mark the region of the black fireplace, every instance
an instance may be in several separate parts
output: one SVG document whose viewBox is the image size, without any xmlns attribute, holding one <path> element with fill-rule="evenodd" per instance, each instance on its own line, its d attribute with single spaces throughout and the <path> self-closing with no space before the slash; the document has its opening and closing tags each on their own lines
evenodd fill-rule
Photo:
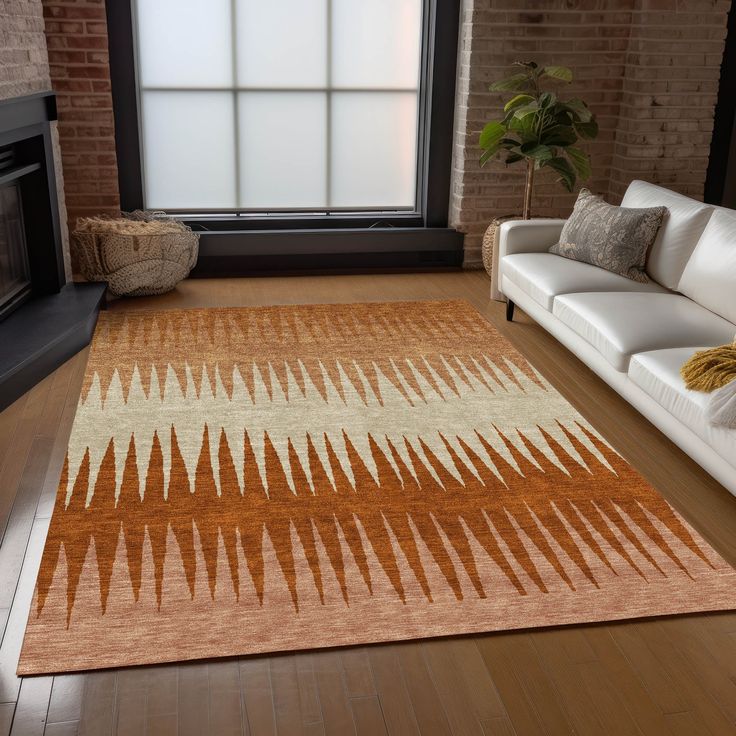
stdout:
<svg viewBox="0 0 736 736">
<path fill-rule="evenodd" d="M 54 94 L 49 92 L 0 101 L 0 411 L 89 342 L 104 295 L 105 285 L 66 283 L 51 130 L 51 122 L 57 118 Z"/>
</svg>

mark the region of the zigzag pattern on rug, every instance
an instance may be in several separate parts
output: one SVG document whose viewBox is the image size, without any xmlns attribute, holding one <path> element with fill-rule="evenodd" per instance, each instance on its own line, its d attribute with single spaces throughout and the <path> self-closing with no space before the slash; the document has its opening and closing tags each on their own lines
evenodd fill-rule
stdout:
<svg viewBox="0 0 736 736">
<path fill-rule="evenodd" d="M 535 461 L 530 461 L 503 434 L 498 433 L 518 465 L 516 469 L 478 435 L 502 479 L 467 445 L 461 444 L 478 474 L 471 473 L 457 455 L 453 458 L 462 478 L 453 477 L 425 444 L 422 448 L 431 468 L 405 443 L 415 472 L 410 471 L 391 442 L 392 462 L 369 436 L 372 459 L 379 472 L 377 482 L 346 435 L 344 439 L 355 482 L 349 481 L 328 438 L 329 477 L 308 435 L 310 482 L 291 443 L 288 450 L 292 477 L 298 487 L 293 491 L 270 437 L 265 436 L 267 489 L 263 484 L 247 431 L 243 441 L 245 489 L 242 493 L 224 430 L 219 433 L 219 483 L 215 482 L 207 427 L 204 434 L 191 493 L 188 473 L 173 428 L 168 493 L 163 497 L 163 450 L 155 434 L 143 493 L 140 497 L 135 440 L 131 437 L 125 458 L 121 491 L 115 495 L 115 449 L 111 440 L 97 476 L 91 503 L 85 506 L 89 480 L 89 458 L 86 454 L 67 505 L 60 493 L 38 584 L 38 612 L 42 610 L 62 547 L 67 561 L 68 617 L 72 611 L 76 589 L 86 557 L 94 544 L 103 613 L 120 536 L 124 539 L 131 585 L 137 600 L 140 588 L 144 536 L 148 536 L 152 549 L 158 602 L 160 606 L 169 529 L 173 533 L 193 598 L 196 572 L 195 533 L 203 552 L 210 593 L 215 597 L 218 550 L 222 539 L 235 595 L 241 594 L 237 546 L 241 546 L 254 589 L 262 602 L 264 577 L 263 534 L 270 538 L 296 610 L 299 606 L 291 530 L 292 524 L 322 601 L 322 574 L 316 549 L 318 539 L 325 548 L 346 604 L 349 600 L 340 538 L 345 540 L 369 591 L 372 583 L 363 542 L 366 538 L 399 598 L 406 599 L 389 533 L 396 539 L 429 601 L 433 597 L 417 548 L 417 536 L 425 544 L 459 601 L 463 596 L 455 566 L 443 543 L 440 531 L 448 541 L 481 599 L 487 595 L 477 572 L 467 535 L 472 534 L 522 596 L 527 591 L 514 570 L 518 564 L 541 592 L 547 588 L 517 529 L 521 529 L 571 589 L 575 589 L 564 567 L 572 561 L 596 587 L 598 583 L 568 526 L 613 573 L 615 568 L 594 535 L 599 535 L 638 575 L 665 574 L 636 534 L 643 534 L 687 573 L 686 566 L 661 535 L 654 521 L 661 523 L 706 564 L 711 564 L 667 503 L 644 485 L 633 495 L 628 484 L 636 478 L 626 464 L 585 428 L 581 429 L 607 461 L 606 466 L 571 431 L 561 428 L 586 464 L 574 460 L 547 432 L 541 431 L 565 470 L 560 469 L 523 434 L 518 434 Z M 650 569 L 642 570 L 619 540 L 621 535 L 649 562 Z M 589 492 L 596 482 L 605 484 L 607 493 L 600 498 Z M 562 493 L 562 501 L 549 497 L 548 483 L 555 483 Z"/>
</svg>

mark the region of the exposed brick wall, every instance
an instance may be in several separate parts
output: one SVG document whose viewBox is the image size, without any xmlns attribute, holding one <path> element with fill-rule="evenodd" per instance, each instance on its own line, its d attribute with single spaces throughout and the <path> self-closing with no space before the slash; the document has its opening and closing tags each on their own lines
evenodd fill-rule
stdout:
<svg viewBox="0 0 736 736">
<path fill-rule="evenodd" d="M 0 99 L 7 99 L 50 90 L 51 84 L 41 0 L 0 0 Z M 55 169 L 61 222 L 66 220 L 64 192 L 64 181 L 61 164 L 57 124 L 51 123 L 52 144 L 54 148 Z M 67 230 L 62 227 L 62 235 L 66 275 L 71 278 Z"/>
<path fill-rule="evenodd" d="M 69 227 L 73 228 L 78 217 L 100 214 L 119 214 L 119 200 L 105 5 L 104 0 L 43 0 L 43 5 L 52 85 L 56 93 L 59 113 L 59 131 L 66 186 L 66 197 Z"/>
<path fill-rule="evenodd" d="M 621 198 L 631 177 L 646 179 L 702 200 L 708 160 L 730 0 L 638 0 L 633 14 L 625 65 L 625 73 L 609 191 L 612 199 Z"/>
<path fill-rule="evenodd" d="M 503 96 L 488 92 L 488 83 L 507 74 L 515 59 L 530 59 L 572 67 L 576 80 L 564 88 L 564 95 L 584 97 L 596 114 L 601 128 L 598 138 L 585 146 L 592 158 L 593 176 L 586 186 L 617 202 L 631 179 L 640 177 L 702 199 L 726 27 L 729 0 L 464 0 L 459 59 L 451 211 L 451 223 L 466 233 L 466 267 L 479 267 L 482 234 L 493 215 L 520 213 L 524 181 L 524 166 L 505 167 L 496 161 L 480 169 L 477 136 L 487 120 L 498 117 Z M 533 216 L 566 216 L 577 193 L 568 194 L 548 171 L 538 175 L 533 204 Z"/>
<path fill-rule="evenodd" d="M 44 26 L 40 0 L 0 0 L 0 18 L 3 22 L 0 26 L 0 100 L 49 90 L 51 86 L 49 74 L 49 67 L 44 34 Z"/>
</svg>

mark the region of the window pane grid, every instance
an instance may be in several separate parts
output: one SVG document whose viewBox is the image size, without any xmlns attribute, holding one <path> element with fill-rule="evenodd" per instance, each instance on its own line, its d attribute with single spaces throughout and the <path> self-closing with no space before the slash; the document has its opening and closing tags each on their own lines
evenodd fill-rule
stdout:
<svg viewBox="0 0 736 736">
<path fill-rule="evenodd" d="M 421 0 L 375 0 L 372 10 L 357 0 L 279 0 L 266 4 L 256 0 L 138 0 L 136 13 L 142 152 L 146 206 L 181 212 L 219 212 L 240 213 L 417 211 L 416 201 Z M 208 35 L 203 44 L 217 57 L 213 81 L 202 82 L 201 69 L 188 85 L 175 68 L 183 55 L 166 46 L 174 61 L 155 58 L 159 52 L 146 39 L 148 23 L 186 5 L 185 17 L 201 20 Z M 297 7 L 301 25 L 318 26 L 314 10 L 324 13 L 323 48 L 315 50 L 313 44 L 302 43 L 294 52 L 318 56 L 323 72 L 307 57 L 296 77 L 289 76 L 301 63 L 291 55 L 286 63 L 267 45 L 272 42 L 268 16 L 286 18 Z M 213 122 L 196 107 L 220 96 L 216 111 L 229 119 Z M 396 20 L 385 36 L 373 32 L 371 26 L 388 20 Z M 404 61 L 398 72 L 378 58 L 381 54 Z M 229 54 L 229 79 L 223 78 L 222 49 Z M 179 109 L 168 120 L 163 112 L 176 97 Z M 258 52 L 269 62 L 259 68 L 253 56 Z M 188 96 L 192 109 L 187 112 L 178 95 Z M 281 22 L 278 31 L 288 36 L 292 31 Z M 202 20 L 212 7 L 216 18 Z M 244 36 L 257 41 L 245 47 Z M 336 71 L 333 67 L 337 55 L 341 61 Z"/>
</svg>

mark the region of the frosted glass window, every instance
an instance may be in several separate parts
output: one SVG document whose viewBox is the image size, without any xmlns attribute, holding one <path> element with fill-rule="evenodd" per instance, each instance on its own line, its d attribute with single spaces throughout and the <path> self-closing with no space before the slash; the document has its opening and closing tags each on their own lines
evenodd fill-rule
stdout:
<svg viewBox="0 0 736 736">
<path fill-rule="evenodd" d="M 235 169 L 235 148 L 233 98 L 228 92 L 149 92 L 142 95 L 143 145 L 145 157 L 145 178 L 146 206 L 153 208 L 215 208 L 236 207 Z"/>
<path fill-rule="evenodd" d="M 327 82 L 327 0 L 237 0 L 237 63 L 238 85 L 248 87 L 325 87 Z"/>
<path fill-rule="evenodd" d="M 137 0 L 136 9 L 138 36 L 139 76 L 142 87 L 228 87 L 233 84 L 232 71 L 232 58 L 230 0 Z"/>
<path fill-rule="evenodd" d="M 362 88 L 394 88 L 415 89 L 418 85 L 421 30 L 421 0 L 332 0 L 333 9 L 332 34 L 332 82 L 335 87 Z"/>
<path fill-rule="evenodd" d="M 248 208 L 285 208 L 326 207 L 326 150 L 327 110 L 325 93 L 299 92 L 244 92 L 239 97 L 241 206 Z"/>
<path fill-rule="evenodd" d="M 415 200 L 416 156 L 416 129 L 417 111 L 416 95 L 412 93 L 364 93 L 346 92 L 332 94 L 332 128 L 331 177 L 332 205 L 340 207 L 411 207 Z"/>
<path fill-rule="evenodd" d="M 417 210 L 416 192 L 422 22 L 426 0 L 134 0 L 142 171 L 145 207 L 195 213 L 207 210 L 262 212 L 293 210 Z"/>
</svg>

